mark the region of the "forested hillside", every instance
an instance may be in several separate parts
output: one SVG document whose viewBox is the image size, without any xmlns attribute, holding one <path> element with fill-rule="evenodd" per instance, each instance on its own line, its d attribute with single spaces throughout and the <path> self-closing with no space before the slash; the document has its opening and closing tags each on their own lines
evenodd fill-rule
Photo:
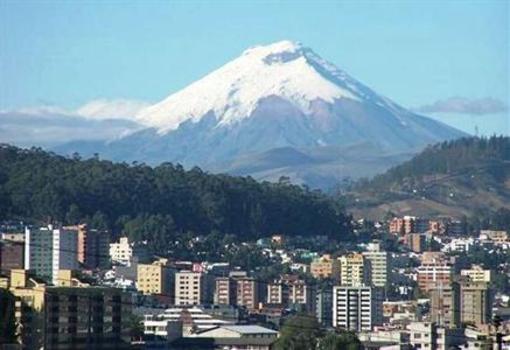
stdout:
<svg viewBox="0 0 510 350">
<path fill-rule="evenodd" d="M 143 164 L 114 163 L 96 158 L 82 160 L 77 154 L 72 158 L 67 158 L 37 149 L 21 149 L 3 144 L 0 148 L 0 215 L 4 218 L 22 218 L 45 222 L 60 222 L 68 224 L 86 221 L 97 227 L 107 227 L 118 233 L 126 228 L 143 228 L 140 239 L 164 242 L 175 232 L 192 232 L 198 234 L 207 234 L 213 231 L 232 234 L 251 239 L 277 232 L 293 235 L 325 234 L 347 239 L 350 231 L 348 218 L 334 201 L 322 194 L 288 184 L 285 180 L 278 183 L 259 183 L 248 177 L 235 177 L 224 175 L 210 175 L 197 168 L 186 171 L 182 166 L 165 163 L 153 168 Z"/>
<path fill-rule="evenodd" d="M 464 138 L 431 146 L 410 160 L 383 173 L 370 180 L 359 181 L 350 189 L 350 204 L 359 215 L 379 216 L 387 212 L 399 214 L 448 215 L 459 216 L 493 212 L 501 208 L 510 207 L 510 137 L 494 136 L 489 138 Z"/>
</svg>

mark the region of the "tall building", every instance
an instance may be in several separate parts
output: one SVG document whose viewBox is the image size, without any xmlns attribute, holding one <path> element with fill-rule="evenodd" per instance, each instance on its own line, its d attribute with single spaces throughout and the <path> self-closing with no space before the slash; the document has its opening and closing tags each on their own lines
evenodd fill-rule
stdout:
<svg viewBox="0 0 510 350">
<path fill-rule="evenodd" d="M 64 229 L 77 231 L 77 256 L 78 262 L 88 269 L 103 268 L 108 266 L 110 261 L 109 252 L 110 236 L 108 232 L 89 228 L 86 224 L 79 224 L 81 225 L 69 226 L 64 227 Z"/>
<path fill-rule="evenodd" d="M 394 234 L 401 235 L 408 234 L 412 232 L 414 232 L 414 223 L 416 218 L 411 216 L 405 216 L 402 218 L 394 218 L 390 221 L 389 226 L 389 232 Z"/>
<path fill-rule="evenodd" d="M 425 251 L 426 247 L 426 235 L 422 233 L 411 233 L 407 235 L 406 236 L 406 243 L 410 250 L 416 253 L 421 253 Z"/>
<path fill-rule="evenodd" d="M 369 261 L 365 259 L 363 255 L 358 253 L 350 253 L 350 254 L 343 256 L 339 258 L 340 264 L 340 278 L 342 286 L 355 286 L 370 285 L 371 281 Z"/>
<path fill-rule="evenodd" d="M 31 229 L 27 228 L 25 234 L 25 269 L 34 271 L 35 274 L 55 284 L 58 276 L 58 270 L 63 269 L 75 270 L 79 268 L 77 257 L 78 232 L 74 230 L 68 230 L 61 228 L 55 229 L 50 225 L 47 227 L 42 227 L 38 229 Z"/>
<path fill-rule="evenodd" d="M 122 291 L 114 288 L 94 287 L 77 288 L 73 287 L 48 287 L 45 292 L 44 313 L 44 339 L 45 349 L 88 349 L 92 348 L 105 349 L 129 349 L 129 337 L 127 325 L 127 320 L 131 311 L 129 299 Z"/>
<path fill-rule="evenodd" d="M 332 287 L 325 287 L 317 291 L 316 295 L 315 304 L 315 314 L 318 320 L 323 326 L 328 327 L 332 326 L 333 314 L 333 292 Z"/>
<path fill-rule="evenodd" d="M 23 269 L 24 265 L 24 243 L 22 242 L 4 241 L 0 241 L 0 271 L 7 274 L 13 269 Z"/>
<path fill-rule="evenodd" d="M 163 296 L 171 296 L 174 289 L 174 277 L 175 271 L 168 263 L 167 259 L 159 259 L 150 264 L 138 264 L 137 269 L 137 287 L 138 291 L 144 294 L 153 294 Z"/>
<path fill-rule="evenodd" d="M 462 269 L 461 272 L 461 276 L 462 276 L 473 282 L 481 282 L 490 283 L 492 280 L 492 271 L 487 269 L 483 269 L 482 267 L 478 265 L 474 265 L 469 269 Z"/>
<path fill-rule="evenodd" d="M 388 253 L 384 251 L 380 250 L 379 245 L 374 250 L 363 252 L 363 256 L 369 263 L 369 273 L 372 285 L 378 287 L 382 287 L 384 288 L 388 286 L 390 271 L 390 257 Z"/>
<path fill-rule="evenodd" d="M 216 277 L 215 282 L 214 303 L 218 305 L 235 305 L 237 301 L 236 294 L 236 281 L 231 277 Z"/>
<path fill-rule="evenodd" d="M 382 312 L 383 292 L 380 288 L 363 286 L 352 287 L 346 286 L 333 286 L 333 327 L 337 327 L 342 329 L 351 330 L 355 332 L 367 331 L 371 331 L 374 325 L 382 324 Z"/>
<path fill-rule="evenodd" d="M 310 271 L 313 277 L 318 279 L 325 278 L 330 278 L 338 281 L 340 278 L 340 264 L 338 260 L 334 259 L 329 255 L 324 255 L 318 259 L 317 259 L 312 262 L 310 267 Z"/>
<path fill-rule="evenodd" d="M 448 328 L 457 328 L 460 324 L 460 291 L 458 283 L 452 283 L 447 286 L 439 286 L 430 291 L 430 307 L 431 321 L 440 326 Z"/>
<path fill-rule="evenodd" d="M 419 288 L 423 291 L 427 292 L 440 286 L 444 287 L 449 286 L 452 281 L 452 275 L 453 271 L 451 263 L 443 253 L 435 252 L 426 252 L 422 254 L 421 260 L 421 264 L 418 268 L 417 273 L 417 280 Z"/>
<path fill-rule="evenodd" d="M 212 301 L 210 295 L 209 297 L 210 289 L 209 276 L 201 272 L 183 271 L 175 273 L 175 305 L 193 305 L 210 304 Z"/>
<path fill-rule="evenodd" d="M 289 301 L 289 286 L 280 280 L 275 281 L 267 284 L 266 302 L 269 304 L 287 305 Z"/>
<path fill-rule="evenodd" d="M 251 277 L 242 277 L 237 279 L 236 296 L 237 294 L 237 305 L 245 307 L 249 309 L 253 309 L 257 308 L 260 300 L 259 297 L 260 297 L 259 284 L 257 280 Z"/>
<path fill-rule="evenodd" d="M 461 320 L 462 323 L 468 323 L 477 325 L 481 325 L 490 323 L 492 318 L 492 297 L 493 299 L 492 291 L 485 282 L 460 281 L 460 298 Z"/>
</svg>

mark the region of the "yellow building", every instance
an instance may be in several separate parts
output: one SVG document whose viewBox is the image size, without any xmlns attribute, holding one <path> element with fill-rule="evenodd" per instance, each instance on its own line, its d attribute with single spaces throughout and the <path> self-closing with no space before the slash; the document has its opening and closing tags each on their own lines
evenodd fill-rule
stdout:
<svg viewBox="0 0 510 350">
<path fill-rule="evenodd" d="M 365 259 L 363 255 L 358 253 L 353 253 L 343 256 L 338 259 L 340 263 L 341 286 L 351 286 L 355 287 L 365 285 L 370 286 L 369 270 L 368 266 L 369 262 Z"/>
<path fill-rule="evenodd" d="M 173 291 L 173 279 L 174 272 L 172 268 L 168 265 L 168 261 L 165 259 L 161 259 L 149 264 L 138 264 L 137 273 L 137 289 L 144 294 L 149 294 L 170 295 Z"/>
<path fill-rule="evenodd" d="M 340 264 L 338 260 L 334 259 L 328 254 L 314 260 L 311 264 L 310 271 L 314 278 L 331 278 L 335 280 L 340 280 Z"/>
<path fill-rule="evenodd" d="M 22 344 L 24 348 L 34 349 L 41 348 L 43 341 L 43 331 L 44 320 L 43 313 L 46 285 L 34 279 L 29 276 L 29 271 L 21 269 L 12 269 L 10 277 L 10 291 L 15 297 L 15 319 L 18 337 L 18 341 Z"/>
</svg>

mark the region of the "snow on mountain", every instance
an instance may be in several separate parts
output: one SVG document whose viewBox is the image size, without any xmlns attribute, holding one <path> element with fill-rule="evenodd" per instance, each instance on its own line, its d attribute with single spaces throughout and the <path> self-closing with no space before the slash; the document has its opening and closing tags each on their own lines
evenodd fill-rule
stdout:
<svg viewBox="0 0 510 350">
<path fill-rule="evenodd" d="M 230 125 L 250 116 L 260 101 L 268 96 L 279 96 L 291 102 L 306 114 L 310 112 L 310 102 L 319 99 L 331 103 L 336 99 L 344 98 L 359 101 L 375 98 L 380 105 L 391 107 L 391 103 L 372 93 L 365 87 L 331 64 L 322 59 L 310 49 L 292 41 L 282 41 L 266 46 L 257 46 L 244 51 L 241 56 L 164 100 L 142 111 L 137 117 L 138 121 L 150 126 L 158 128 L 161 134 L 178 128 L 181 123 L 189 120 L 196 122 L 209 112 L 213 112 L 217 119 L 219 126 Z"/>
<path fill-rule="evenodd" d="M 135 120 L 148 128 L 107 143 L 99 144 L 75 143 L 55 150 L 66 153 L 95 150 L 106 158 L 125 161 L 139 161 L 148 163 L 173 162 L 189 167 L 197 165 L 209 171 L 251 175 L 261 179 L 273 180 L 282 175 L 289 175 L 296 181 L 321 187 L 328 186 L 345 177 L 371 176 L 411 156 L 429 144 L 464 136 L 462 132 L 432 119 L 416 114 L 383 97 L 301 44 L 283 40 L 270 45 L 253 47 L 245 51 L 237 58 L 158 103 L 143 109 L 136 115 Z"/>
</svg>

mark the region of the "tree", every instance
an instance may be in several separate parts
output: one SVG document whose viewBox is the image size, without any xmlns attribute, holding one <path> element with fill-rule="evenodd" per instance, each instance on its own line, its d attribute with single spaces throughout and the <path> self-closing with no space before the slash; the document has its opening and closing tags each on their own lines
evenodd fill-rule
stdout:
<svg viewBox="0 0 510 350">
<path fill-rule="evenodd" d="M 359 340 L 356 335 L 352 332 L 348 331 L 341 331 L 339 334 L 332 332 L 327 333 L 319 342 L 318 350 L 356 350 L 360 349 L 361 344 Z"/>
<path fill-rule="evenodd" d="M 322 333 L 320 325 L 316 318 L 313 316 L 305 314 L 300 314 L 293 316 L 286 320 L 281 330 L 281 334 L 274 346 L 274 350 L 305 350 L 314 349 L 317 347 L 318 341 Z"/>
</svg>

